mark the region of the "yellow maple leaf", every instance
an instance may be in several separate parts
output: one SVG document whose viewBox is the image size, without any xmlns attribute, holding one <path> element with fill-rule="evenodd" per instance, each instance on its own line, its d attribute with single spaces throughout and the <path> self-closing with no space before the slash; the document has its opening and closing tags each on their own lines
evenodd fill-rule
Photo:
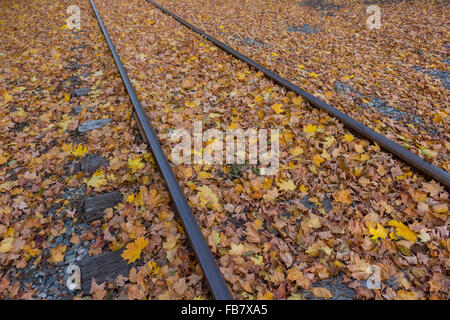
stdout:
<svg viewBox="0 0 450 320">
<path fill-rule="evenodd" d="M 369 228 L 369 232 L 372 236 L 371 239 L 375 241 L 377 241 L 380 239 L 384 239 L 387 237 L 388 233 L 386 229 L 379 223 L 377 223 L 377 228 Z"/>
<path fill-rule="evenodd" d="M 273 300 L 275 297 L 273 293 L 272 295 L 272 293 L 268 291 L 263 295 L 262 300 Z"/>
<path fill-rule="evenodd" d="M 66 102 L 70 100 L 70 95 L 66 93 L 64 96 L 64 102 Z"/>
<path fill-rule="evenodd" d="M 10 251 L 12 247 L 12 244 L 14 240 L 14 238 L 10 237 L 6 237 L 8 238 L 3 239 L 1 243 L 0 241 L 0 254 L 2 253 L 6 253 Z"/>
<path fill-rule="evenodd" d="M 350 142 L 354 140 L 354 136 L 351 134 L 345 134 L 343 140 L 343 141 L 348 142 Z"/>
<path fill-rule="evenodd" d="M 13 96 L 7 92 L 5 93 L 3 94 L 5 95 L 3 95 L 5 103 L 7 103 L 13 100 Z"/>
<path fill-rule="evenodd" d="M 328 136 L 330 137 L 325 138 L 325 142 L 324 145 L 327 149 L 328 148 L 336 142 L 335 138 L 332 136 Z"/>
<path fill-rule="evenodd" d="M 190 108 L 195 108 L 196 106 L 196 105 L 194 101 L 187 101 L 186 100 L 185 105 Z"/>
<path fill-rule="evenodd" d="M 264 266 L 264 263 L 263 256 L 262 256 L 255 254 L 255 257 L 250 257 L 250 259 L 256 264 L 254 265 Z"/>
<path fill-rule="evenodd" d="M 65 144 L 62 144 L 61 149 L 69 155 L 71 154 L 73 147 L 72 143 L 67 144 L 63 143 Z"/>
<path fill-rule="evenodd" d="M 289 150 L 290 154 L 294 156 L 298 156 L 303 153 L 304 149 L 299 146 L 296 147 Z"/>
<path fill-rule="evenodd" d="M 212 177 L 214 176 L 209 173 L 205 171 L 201 171 L 198 175 L 199 178 L 207 179 L 214 178 Z"/>
<path fill-rule="evenodd" d="M 320 155 L 316 154 L 313 158 L 312 162 L 317 165 L 320 166 L 321 163 L 325 161 Z"/>
<path fill-rule="evenodd" d="M 264 100 L 263 98 L 259 96 L 256 96 L 255 95 L 254 100 L 258 105 L 262 105 L 263 100 Z"/>
<path fill-rule="evenodd" d="M 284 111 L 281 104 L 274 104 L 273 106 L 272 104 L 272 109 L 276 114 L 280 114 L 284 112 Z"/>
<path fill-rule="evenodd" d="M 302 104 L 303 100 L 304 99 L 300 96 L 296 97 L 292 97 L 292 103 L 297 106 L 300 106 Z"/>
<path fill-rule="evenodd" d="M 8 161 L 7 157 L 6 157 L 1 154 L 0 155 L 0 165 L 1 165 L 7 162 Z"/>
<path fill-rule="evenodd" d="M 221 208 L 218 197 L 217 196 L 212 190 L 209 186 L 204 185 L 196 188 L 199 191 L 197 195 L 198 195 L 200 201 L 199 205 L 202 207 L 209 207 L 216 210 L 220 210 Z"/>
<path fill-rule="evenodd" d="M 241 244 L 235 245 L 237 244 L 231 244 L 231 248 L 228 253 L 230 254 L 228 255 L 238 255 L 238 256 L 242 255 L 245 251 L 245 249 L 244 245 L 240 243 Z"/>
<path fill-rule="evenodd" d="M 85 147 L 80 144 L 79 146 L 78 144 L 76 148 L 75 146 L 71 152 L 75 157 L 80 157 L 84 155 L 87 151 L 87 147 Z"/>
<path fill-rule="evenodd" d="M 317 126 L 315 125 L 309 124 L 303 128 L 303 130 L 304 132 L 309 134 L 310 133 L 315 133 L 317 130 Z"/>
<path fill-rule="evenodd" d="M 238 72 L 236 75 L 237 79 L 240 81 L 244 81 L 246 76 L 246 74 L 242 72 Z"/>
<path fill-rule="evenodd" d="M 65 256 L 65 252 L 67 247 L 66 245 L 62 246 L 60 243 L 57 247 L 53 248 L 50 249 L 50 254 L 51 256 L 48 261 L 51 263 L 56 264 L 59 262 L 63 261 Z"/>
<path fill-rule="evenodd" d="M 431 158 L 433 158 L 437 156 L 437 152 L 434 151 L 430 149 L 421 147 L 419 149 L 424 156 Z"/>
<path fill-rule="evenodd" d="M 94 188 L 99 186 L 106 185 L 107 183 L 107 181 L 104 175 L 104 174 L 103 170 L 97 170 L 90 179 L 85 179 L 84 178 L 83 183 L 86 183 L 88 187 L 94 187 Z"/>
<path fill-rule="evenodd" d="M 346 189 L 344 189 L 339 191 L 334 194 L 334 197 L 337 202 L 340 202 L 349 205 L 352 203 L 352 198 L 350 194 L 350 191 Z"/>
<path fill-rule="evenodd" d="M 141 159 L 142 158 L 138 157 L 134 159 L 129 158 L 131 159 L 128 160 L 128 168 L 132 169 L 132 172 L 135 173 L 135 172 L 145 166 L 143 165 L 145 164 L 141 163 Z"/>
<path fill-rule="evenodd" d="M 72 121 L 71 119 L 68 119 L 64 120 L 58 123 L 58 126 L 63 130 L 61 131 L 65 131 L 67 130 L 69 125 L 70 125 Z"/>
<path fill-rule="evenodd" d="M 32 248 L 31 246 L 27 245 L 25 245 L 24 248 L 24 250 L 28 252 L 31 258 L 32 257 L 33 257 L 40 254 L 41 252 L 42 251 L 38 248 Z"/>
<path fill-rule="evenodd" d="M 278 187 L 282 190 L 285 191 L 294 191 L 296 189 L 296 185 L 294 183 L 292 179 L 288 179 L 290 180 L 279 182 L 277 182 Z"/>
<path fill-rule="evenodd" d="M 394 232 L 391 232 L 390 235 L 391 239 L 398 240 L 404 239 L 405 240 L 415 242 L 417 241 L 417 235 L 405 225 L 402 223 L 398 221 L 394 220 L 390 220 L 388 223 L 389 227 L 390 226 L 396 227 L 395 228 Z"/>
<path fill-rule="evenodd" d="M 305 184 L 302 184 L 299 189 L 302 193 L 307 193 L 309 189 L 307 189 L 309 188 L 303 185 Z"/>
<path fill-rule="evenodd" d="M 132 203 L 135 198 L 135 196 L 133 192 L 132 195 L 131 193 L 128 197 L 127 195 L 126 202 L 128 203 Z"/>
<path fill-rule="evenodd" d="M 274 189 L 270 190 L 268 190 L 266 194 L 263 197 L 263 199 L 267 201 L 272 202 L 279 196 L 278 191 L 275 187 Z"/>
<path fill-rule="evenodd" d="M 436 123 L 442 123 L 443 121 L 442 116 L 441 118 L 440 114 L 435 114 L 433 118 L 433 121 Z"/>
<path fill-rule="evenodd" d="M 147 239 L 143 237 L 138 237 L 134 242 L 130 243 L 127 244 L 126 248 L 121 255 L 122 259 L 128 260 L 128 264 L 135 262 L 136 260 L 140 258 L 142 250 L 146 247 L 148 243 L 148 239 Z"/>
</svg>

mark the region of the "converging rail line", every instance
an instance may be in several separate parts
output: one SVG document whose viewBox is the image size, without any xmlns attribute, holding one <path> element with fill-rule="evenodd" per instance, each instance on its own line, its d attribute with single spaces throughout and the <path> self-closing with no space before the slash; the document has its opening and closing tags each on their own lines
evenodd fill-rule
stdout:
<svg viewBox="0 0 450 320">
<path fill-rule="evenodd" d="M 148 143 L 160 170 L 166 183 L 174 205 L 180 217 L 186 234 L 198 259 L 214 298 L 218 300 L 231 300 L 232 296 L 214 259 L 202 233 L 185 198 L 162 150 L 158 139 L 150 122 L 143 109 L 137 96 L 134 88 L 130 81 L 111 40 L 94 3 L 93 0 L 89 0 L 114 59 L 134 108 L 134 114 L 141 134 Z"/>
<path fill-rule="evenodd" d="M 261 72 L 268 78 L 272 80 L 279 85 L 301 96 L 313 106 L 326 112 L 337 119 L 354 132 L 376 143 L 382 148 L 391 154 L 395 156 L 422 174 L 443 184 L 446 188 L 450 188 L 450 174 L 425 160 L 410 151 L 384 136 L 378 133 L 356 120 L 350 117 L 311 94 L 303 90 L 291 82 L 272 71 L 264 67 L 255 61 L 237 51 L 184 20 L 180 17 L 151 0 L 146 0 L 160 10 L 196 33 L 202 36 L 214 44 L 214 45 Z"/>
</svg>

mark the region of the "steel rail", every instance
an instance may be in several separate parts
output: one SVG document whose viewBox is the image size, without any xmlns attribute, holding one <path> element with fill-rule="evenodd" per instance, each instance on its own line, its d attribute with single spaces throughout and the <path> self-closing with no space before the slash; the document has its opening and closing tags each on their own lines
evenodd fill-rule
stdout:
<svg viewBox="0 0 450 320">
<path fill-rule="evenodd" d="M 279 85 L 301 96 L 315 107 L 321 109 L 342 122 L 347 127 L 356 133 L 376 143 L 386 151 L 392 154 L 422 174 L 443 184 L 446 188 L 450 188 L 450 174 L 425 160 L 393 141 L 374 131 L 360 122 L 350 117 L 311 94 L 303 90 L 289 81 L 232 48 L 226 44 L 214 38 L 203 31 L 184 20 L 180 17 L 151 0 L 147 1 L 166 14 L 170 16 L 188 28 L 204 37 L 218 47 L 223 50 L 254 68 L 264 73 L 264 75 Z"/>
<path fill-rule="evenodd" d="M 186 234 L 198 259 L 214 298 L 218 300 L 232 300 L 232 296 L 216 263 L 201 231 L 172 171 L 168 161 L 161 148 L 159 141 L 149 120 L 143 109 L 118 55 L 99 14 L 93 0 L 90 0 L 91 5 L 112 54 L 132 103 L 140 131 L 148 142 L 157 164 L 165 180 L 174 205 L 183 225 Z"/>
</svg>

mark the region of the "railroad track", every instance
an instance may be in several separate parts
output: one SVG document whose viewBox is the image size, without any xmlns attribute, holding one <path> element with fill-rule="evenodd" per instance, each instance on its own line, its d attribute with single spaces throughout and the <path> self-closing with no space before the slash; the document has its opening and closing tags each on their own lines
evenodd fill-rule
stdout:
<svg viewBox="0 0 450 320">
<path fill-rule="evenodd" d="M 183 225 L 184 229 L 201 266 L 213 296 L 220 300 L 233 298 L 215 261 L 208 245 L 183 194 L 166 157 L 163 152 L 156 134 L 141 104 L 111 40 L 93 0 L 90 0 L 93 9 L 112 54 L 133 105 L 135 118 L 143 139 L 147 141 L 166 183 L 174 205 Z M 277 84 L 302 97 L 313 106 L 326 112 L 341 122 L 355 133 L 379 145 L 386 151 L 412 167 L 418 172 L 441 183 L 448 188 L 450 184 L 450 174 L 431 164 L 382 135 L 374 131 L 307 92 L 228 46 L 207 34 L 151 0 L 146 0 L 151 4 L 186 27 L 210 41 L 217 47 L 261 72 L 268 78 Z"/>
</svg>

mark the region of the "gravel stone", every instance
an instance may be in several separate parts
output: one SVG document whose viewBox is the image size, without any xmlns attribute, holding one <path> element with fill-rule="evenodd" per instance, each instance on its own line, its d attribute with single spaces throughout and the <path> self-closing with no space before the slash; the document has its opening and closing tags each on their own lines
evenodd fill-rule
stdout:
<svg viewBox="0 0 450 320">
<path fill-rule="evenodd" d="M 100 120 L 95 120 L 89 121 L 84 123 L 78 127 L 78 131 L 81 133 L 89 132 L 90 131 L 101 128 L 108 124 L 111 120 L 109 119 L 98 119 Z"/>
<path fill-rule="evenodd" d="M 74 90 L 74 94 L 76 97 L 87 96 L 89 94 L 90 90 L 90 88 L 79 88 L 81 89 L 76 89 Z"/>
</svg>

